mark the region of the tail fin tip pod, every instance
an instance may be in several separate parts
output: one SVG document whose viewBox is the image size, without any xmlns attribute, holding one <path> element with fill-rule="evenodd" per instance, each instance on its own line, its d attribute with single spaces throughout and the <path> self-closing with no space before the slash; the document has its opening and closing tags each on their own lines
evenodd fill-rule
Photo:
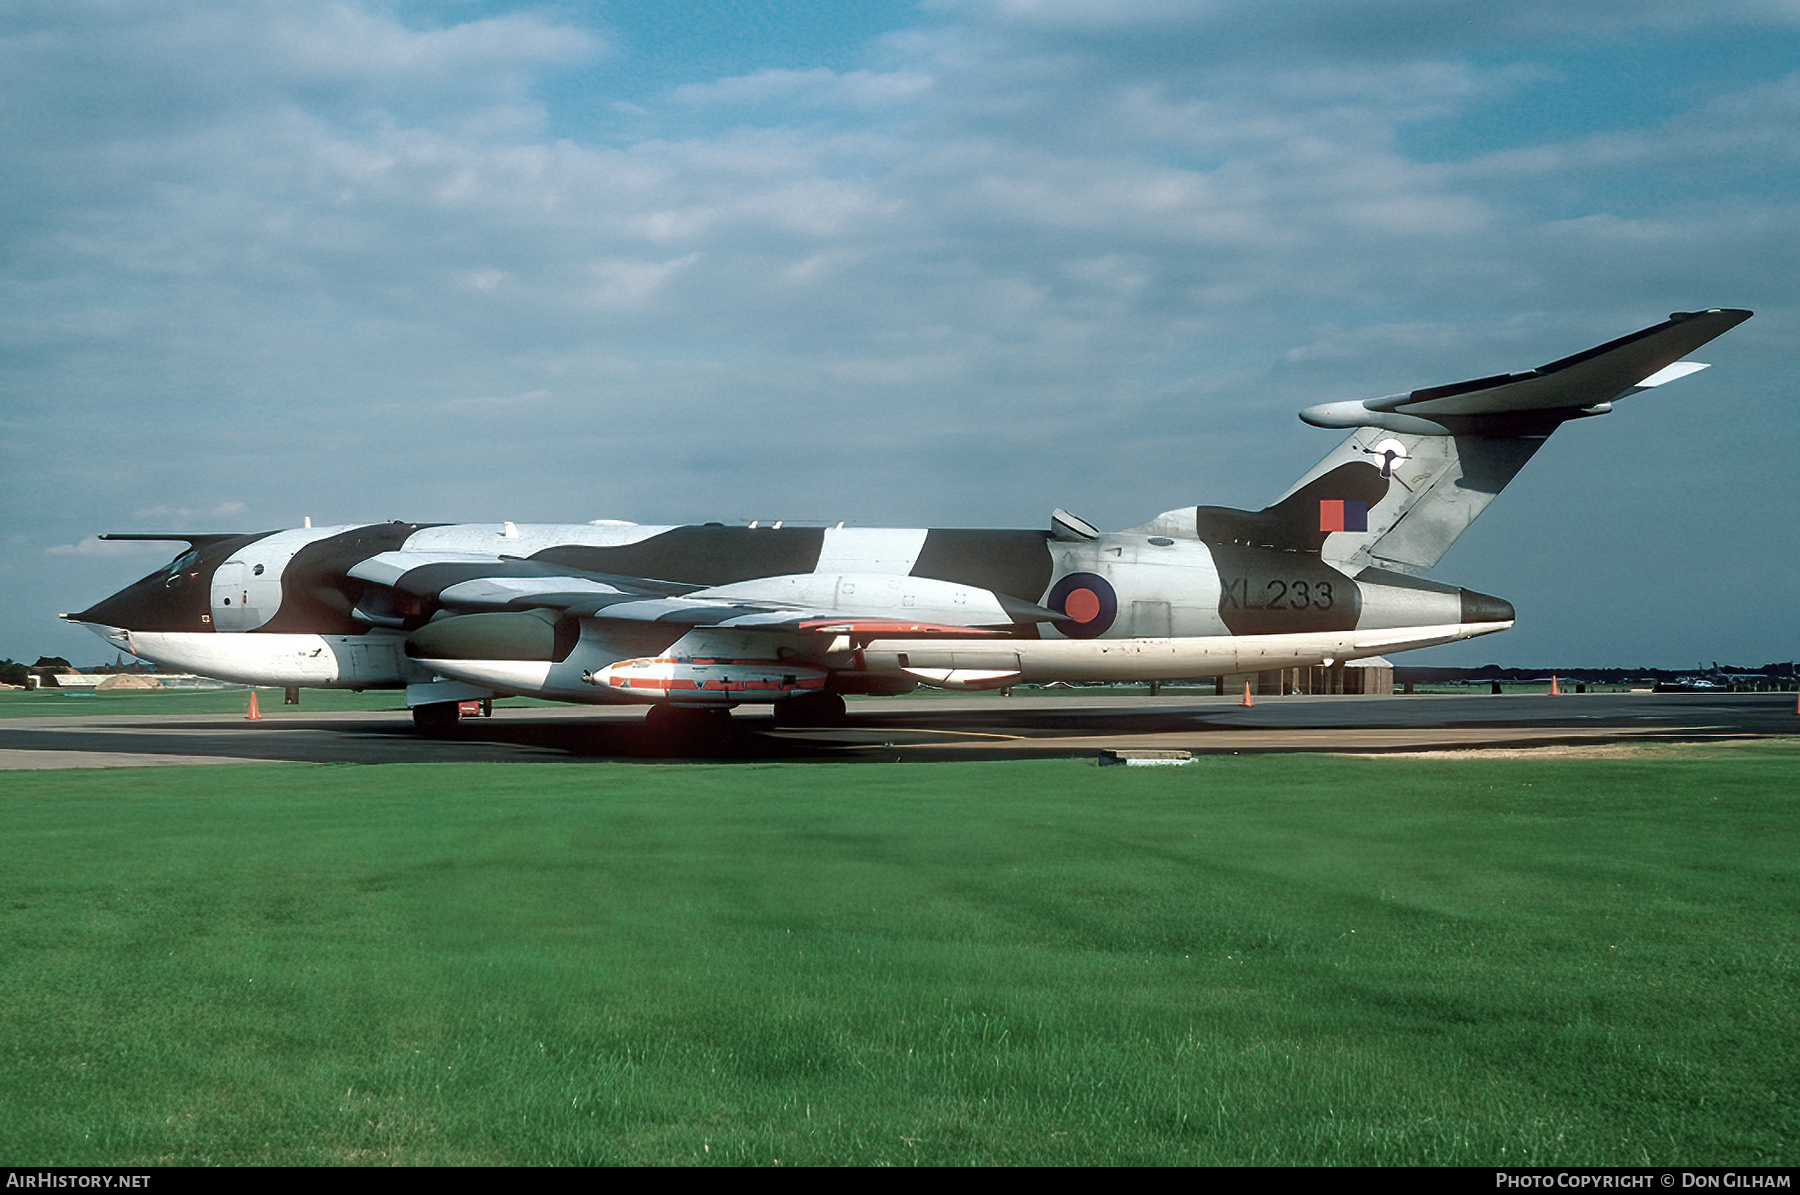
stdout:
<svg viewBox="0 0 1800 1195">
<path fill-rule="evenodd" d="M 1523 373 L 1500 375 L 1357 402 L 1326 403 L 1304 410 L 1300 418 L 1315 426 L 1353 429 L 1351 436 L 1297 482 L 1264 516 L 1281 511 L 1283 524 L 1309 520 L 1315 498 L 1319 508 L 1318 543 L 1325 560 L 1343 569 L 1374 567 L 1413 575 L 1430 569 L 1562 422 L 1610 412 L 1613 401 L 1691 374 L 1706 366 L 1680 358 L 1752 316 L 1749 310 L 1724 308 L 1673 314 L 1670 320 Z"/>
</svg>

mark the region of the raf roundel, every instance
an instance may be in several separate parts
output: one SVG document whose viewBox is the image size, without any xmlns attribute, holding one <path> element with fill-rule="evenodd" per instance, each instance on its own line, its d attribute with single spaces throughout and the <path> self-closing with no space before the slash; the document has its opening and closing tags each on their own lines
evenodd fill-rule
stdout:
<svg viewBox="0 0 1800 1195">
<path fill-rule="evenodd" d="M 1047 607 L 1064 613 L 1065 617 L 1052 624 L 1063 634 L 1071 638 L 1093 638 L 1102 635 L 1112 626 L 1117 614 L 1118 604 L 1116 593 L 1106 579 L 1091 573 L 1074 573 L 1064 577 L 1052 588 L 1046 600 Z"/>
</svg>

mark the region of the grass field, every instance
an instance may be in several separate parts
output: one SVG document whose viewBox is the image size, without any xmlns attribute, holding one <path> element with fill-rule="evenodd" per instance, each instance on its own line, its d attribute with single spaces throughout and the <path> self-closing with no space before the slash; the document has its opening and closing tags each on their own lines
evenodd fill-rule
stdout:
<svg viewBox="0 0 1800 1195">
<path fill-rule="evenodd" d="M 13 773 L 0 777 L 0 1154 L 7 1164 L 399 1163 L 810 1163 L 1793 1164 L 1800 1155 L 1800 864 L 1795 859 L 1800 743 L 1783 742 L 1594 759 L 1365 760 L 1306 755 L 1203 758 L 1185 769 L 1103 769 L 1075 761 L 918 765 L 303 765 Z"/>
</svg>

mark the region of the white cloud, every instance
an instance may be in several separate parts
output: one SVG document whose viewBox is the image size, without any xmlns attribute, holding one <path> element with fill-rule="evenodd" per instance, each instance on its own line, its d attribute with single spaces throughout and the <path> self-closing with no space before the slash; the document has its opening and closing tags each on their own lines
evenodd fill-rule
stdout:
<svg viewBox="0 0 1800 1195">
<path fill-rule="evenodd" d="M 776 69 L 703 83 L 682 85 L 674 90 L 673 97 L 684 104 L 746 107 L 778 102 L 799 108 L 822 107 L 878 108 L 920 100 L 932 87 L 932 78 L 927 74 L 907 72 L 876 73 L 862 69 L 839 73 L 822 67 L 804 71 Z"/>
<path fill-rule="evenodd" d="M 601 306 L 626 306 L 642 304 L 658 292 L 672 276 L 699 261 L 702 255 L 697 252 L 670 261 L 654 262 L 632 261 L 611 261 L 596 263 L 589 267 L 594 283 L 585 293 L 586 301 Z"/>
<path fill-rule="evenodd" d="M 44 549 L 44 554 L 55 556 L 118 557 L 166 556 L 169 552 L 165 545 L 148 543 L 141 541 L 103 541 L 96 537 L 89 537 L 72 543 L 50 546 Z"/>
<path fill-rule="evenodd" d="M 8 39 L 6 49 L 22 63 L 58 63 L 83 71 L 82 82 L 100 104 L 138 91 L 144 81 L 179 83 L 177 93 L 211 95 L 228 86 L 237 95 L 276 95 L 295 85 L 321 81 L 394 93 L 426 87 L 450 93 L 521 83 L 542 68 L 588 61 L 606 52 L 606 44 L 590 31 L 522 12 L 434 29 L 411 27 L 366 5 L 335 0 L 188 0 L 151 6 L 125 5 L 98 0 L 26 0 L 14 6 L 14 25 L 31 31 Z M 90 73 L 95 66 L 121 70 L 122 76 L 106 80 Z"/>
<path fill-rule="evenodd" d="M 245 41 L 267 46 L 266 62 L 290 68 L 296 75 L 333 80 L 373 82 L 385 88 L 425 85 L 462 85 L 467 79 L 496 71 L 523 71 L 544 66 L 586 61 L 602 50 L 604 45 L 589 31 L 551 24 L 534 14 L 514 14 L 471 21 L 441 29 L 411 29 L 386 14 L 373 13 L 349 3 L 295 5 L 292 0 L 248 4 L 235 0 L 221 12 Z"/>
<path fill-rule="evenodd" d="M 1213 21 L 1233 7 L 1227 0 L 928 0 L 927 10 L 979 16 L 1007 25 L 1080 32 L 1123 29 L 1166 29 L 1172 27 L 1202 25 Z"/>
<path fill-rule="evenodd" d="M 500 396 L 486 395 L 451 399 L 442 404 L 447 411 L 474 411 L 509 415 L 547 413 L 554 403 L 554 393 L 545 389 L 537 389 L 517 394 Z"/>
<path fill-rule="evenodd" d="M 1716 168 L 1719 164 L 1766 173 L 1800 164 L 1800 70 L 1777 80 L 1753 82 L 1733 88 L 1693 110 L 1684 111 L 1647 127 L 1617 130 L 1482 155 L 1453 167 L 1454 178 L 1474 183 L 1496 180 L 1534 180 L 1557 174 L 1644 173 Z"/>
<path fill-rule="evenodd" d="M 250 507 L 242 500 L 227 500 L 202 508 L 176 507 L 161 505 L 139 508 L 131 516 L 142 524 L 168 524 L 167 528 L 158 526 L 156 530 L 218 530 L 214 524 L 238 519 L 249 513 Z M 192 525 L 206 522 L 206 528 Z"/>
<path fill-rule="evenodd" d="M 1679 0 L 1594 0 L 1572 5 L 1556 0 L 1520 0 L 1503 6 L 1453 7 L 1436 0 L 1364 0 L 1350 5 L 1338 0 L 925 0 L 925 10 L 1017 32 L 1091 36 L 1132 34 L 1166 37 L 1184 32 L 1216 34 L 1254 28 L 1296 47 L 1332 40 L 1345 51 L 1368 50 L 1387 42 L 1387 52 L 1412 51 L 1497 35 L 1549 40 L 1577 35 L 1625 39 L 1647 30 L 1662 33 L 1739 24 L 1785 28 L 1800 23 L 1800 6 L 1792 0 L 1722 0 L 1702 7 Z"/>
</svg>

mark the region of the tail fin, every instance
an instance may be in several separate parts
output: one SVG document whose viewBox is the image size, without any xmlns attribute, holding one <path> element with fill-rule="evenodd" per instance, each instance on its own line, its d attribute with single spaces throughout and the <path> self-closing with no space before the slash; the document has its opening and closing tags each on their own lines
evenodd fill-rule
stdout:
<svg viewBox="0 0 1800 1195">
<path fill-rule="evenodd" d="M 1318 494 L 1320 503 L 1332 501 L 1322 495 L 1372 491 L 1378 495 L 1338 523 L 1338 533 L 1322 537 L 1322 555 L 1327 562 L 1351 574 L 1369 566 L 1411 574 L 1428 571 L 1546 441 L 1550 432 L 1532 436 L 1430 436 L 1399 434 L 1364 427 L 1353 434 L 1303 478 L 1275 507 L 1281 508 Z"/>
<path fill-rule="evenodd" d="M 1430 569 L 1562 422 L 1610 412 L 1612 401 L 1705 368 L 1679 358 L 1752 316 L 1747 310 L 1717 309 L 1674 315 L 1668 321 L 1522 374 L 1502 375 L 1359 402 L 1333 403 L 1306 409 L 1301 418 L 1318 426 L 1358 429 L 1267 510 L 1254 517 L 1291 525 L 1317 517 L 1319 549 L 1328 563 L 1352 573 L 1369 566 L 1412 574 Z"/>
</svg>

